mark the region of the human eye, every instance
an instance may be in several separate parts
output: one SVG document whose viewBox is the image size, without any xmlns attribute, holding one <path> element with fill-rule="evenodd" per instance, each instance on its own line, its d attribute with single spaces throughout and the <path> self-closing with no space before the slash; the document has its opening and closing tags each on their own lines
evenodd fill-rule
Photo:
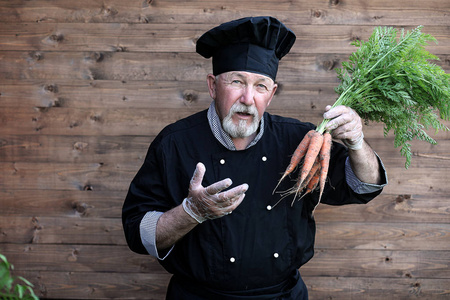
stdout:
<svg viewBox="0 0 450 300">
<path fill-rule="evenodd" d="M 243 80 L 238 78 L 234 78 L 229 81 L 229 86 L 236 89 L 242 89 L 245 84 Z"/>
<path fill-rule="evenodd" d="M 262 93 L 265 92 L 269 91 L 269 90 L 268 86 L 262 83 L 260 83 L 256 85 L 256 89 L 260 92 Z"/>
<path fill-rule="evenodd" d="M 258 83 L 258 87 L 265 88 L 263 89 L 268 89 L 268 87 L 264 84 L 260 83 L 259 85 Z"/>
</svg>

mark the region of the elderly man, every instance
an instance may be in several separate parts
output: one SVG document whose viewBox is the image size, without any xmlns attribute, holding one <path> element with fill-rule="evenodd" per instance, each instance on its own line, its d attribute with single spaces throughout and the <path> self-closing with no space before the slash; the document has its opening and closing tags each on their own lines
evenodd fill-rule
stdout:
<svg viewBox="0 0 450 300">
<path fill-rule="evenodd" d="M 167 299 L 308 299 L 307 290 L 298 269 L 313 256 L 315 224 L 312 212 L 318 201 L 318 192 L 312 192 L 292 205 L 288 198 L 274 207 L 280 196 L 272 193 L 293 152 L 306 133 L 315 127 L 310 123 L 265 113 L 277 89 L 275 81 L 279 60 L 288 53 L 295 41 L 294 33 L 273 17 L 251 17 L 228 22 L 206 32 L 197 42 L 197 52 L 206 58 L 212 57 L 213 73 L 207 75 L 207 83 L 212 102 L 209 108 L 166 127 L 154 140 L 150 146 L 143 165 L 132 182 L 123 207 L 123 225 L 129 248 L 138 253 L 154 255 L 172 276 L 167 293 Z M 381 161 L 363 138 L 361 119 L 354 111 L 346 107 L 326 108 L 325 117 L 331 120 L 327 128 L 335 138 L 343 141 L 345 145 L 333 143 L 329 171 L 329 178 L 321 202 L 334 205 L 368 202 L 380 193 L 387 180 Z M 292 183 L 287 180 L 280 185 L 279 190 L 287 190 Z"/>
</svg>

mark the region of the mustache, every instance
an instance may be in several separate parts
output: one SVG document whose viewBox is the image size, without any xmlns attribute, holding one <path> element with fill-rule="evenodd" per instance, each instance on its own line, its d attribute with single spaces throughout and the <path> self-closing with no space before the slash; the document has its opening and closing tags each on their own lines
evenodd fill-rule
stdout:
<svg viewBox="0 0 450 300">
<path fill-rule="evenodd" d="M 244 113 L 252 115 L 255 117 L 259 116 L 258 115 L 258 112 L 255 106 L 248 106 L 244 104 L 238 102 L 234 104 L 233 105 L 230 110 L 230 113 Z"/>
</svg>

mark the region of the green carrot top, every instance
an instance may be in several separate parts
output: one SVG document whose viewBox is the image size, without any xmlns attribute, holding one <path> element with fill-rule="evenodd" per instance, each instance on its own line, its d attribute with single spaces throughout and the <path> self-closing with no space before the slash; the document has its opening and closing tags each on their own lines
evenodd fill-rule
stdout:
<svg viewBox="0 0 450 300">
<path fill-rule="evenodd" d="M 410 31 L 405 32 L 402 28 L 400 38 L 397 39 L 397 29 L 390 27 L 376 27 L 367 42 L 355 41 L 351 44 L 360 48 L 351 54 L 348 62 L 342 62 L 342 68 L 337 69 L 337 75 L 340 80 L 340 85 L 334 90 L 340 95 L 333 106 L 343 105 L 351 107 L 365 120 L 384 123 L 384 133 L 385 137 L 392 129 L 394 133 L 394 147 L 401 147 L 401 155 L 406 157 L 405 169 L 409 167 L 412 153 L 410 141 L 414 139 L 423 140 L 432 144 L 436 144 L 435 140 L 428 135 L 425 130 L 432 128 L 436 130 L 449 130 L 439 119 L 450 120 L 450 75 L 445 73 L 441 67 L 428 61 L 439 59 L 424 49 L 430 41 L 437 42 L 433 36 L 421 32 L 422 25 Z M 316 130 L 323 133 L 328 120 L 323 120 Z"/>
</svg>

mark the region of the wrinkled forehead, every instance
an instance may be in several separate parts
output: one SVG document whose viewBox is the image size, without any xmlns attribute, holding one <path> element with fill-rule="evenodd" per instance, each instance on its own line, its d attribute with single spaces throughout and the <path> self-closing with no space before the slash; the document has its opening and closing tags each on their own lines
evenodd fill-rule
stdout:
<svg viewBox="0 0 450 300">
<path fill-rule="evenodd" d="M 217 75 L 227 81 L 234 79 L 232 78 L 237 78 L 242 79 L 246 81 L 261 82 L 263 82 L 267 84 L 274 84 L 274 81 L 269 77 L 265 75 L 257 73 L 244 71 L 229 71 L 231 72 L 226 72 L 219 75 Z"/>
</svg>

